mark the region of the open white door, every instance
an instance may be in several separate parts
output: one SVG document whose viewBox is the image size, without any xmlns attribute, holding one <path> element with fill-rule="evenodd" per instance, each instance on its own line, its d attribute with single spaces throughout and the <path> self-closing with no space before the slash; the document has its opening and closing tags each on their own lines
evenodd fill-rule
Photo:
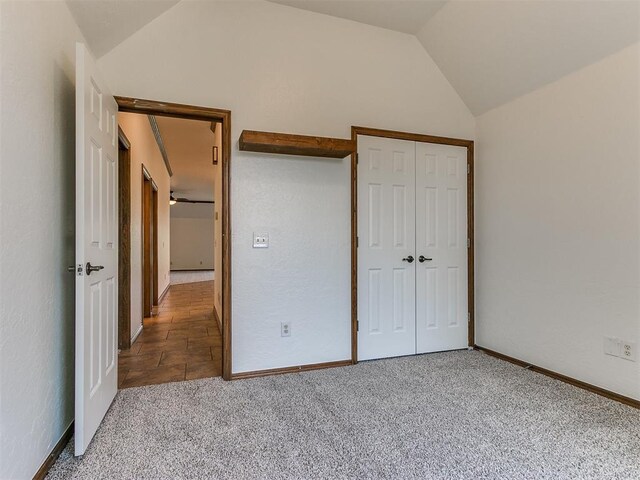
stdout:
<svg viewBox="0 0 640 480">
<path fill-rule="evenodd" d="M 117 392 L 117 280 L 118 262 L 117 163 L 118 159 L 117 134 L 117 104 L 99 77 L 95 63 L 83 44 L 78 43 L 76 50 L 76 302 L 75 421 L 75 455 L 83 455 Z"/>
</svg>

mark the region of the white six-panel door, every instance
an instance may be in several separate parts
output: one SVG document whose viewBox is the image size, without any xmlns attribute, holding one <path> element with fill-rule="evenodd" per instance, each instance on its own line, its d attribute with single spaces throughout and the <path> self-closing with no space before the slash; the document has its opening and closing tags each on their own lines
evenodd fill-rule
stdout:
<svg viewBox="0 0 640 480">
<path fill-rule="evenodd" d="M 416 142 L 416 255 L 419 260 L 416 266 L 416 335 L 417 353 L 424 353 L 465 348 L 468 344 L 467 291 L 467 150 L 463 147 Z"/>
<path fill-rule="evenodd" d="M 359 163 L 358 168 L 358 235 L 359 239 L 358 258 L 358 356 L 360 360 L 415 354 L 415 261 L 410 263 L 404 259 L 415 255 L 415 142 L 364 136 L 358 136 Z"/>
<path fill-rule="evenodd" d="M 363 360 L 465 348 L 467 344 L 467 184 L 466 148 L 368 136 L 358 136 L 358 359 Z"/>
<path fill-rule="evenodd" d="M 94 62 L 83 44 L 78 42 L 76 52 L 76 302 L 75 423 L 75 455 L 83 455 L 117 392 L 117 281 L 118 259 L 117 163 L 118 159 L 117 132 L 117 104 L 100 79 Z M 87 268 L 89 264 L 100 269 L 91 273 Z"/>
</svg>

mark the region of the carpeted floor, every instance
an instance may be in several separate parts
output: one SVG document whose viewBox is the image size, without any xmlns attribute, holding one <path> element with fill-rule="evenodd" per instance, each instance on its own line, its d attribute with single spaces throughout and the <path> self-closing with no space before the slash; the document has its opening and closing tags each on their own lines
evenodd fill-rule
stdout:
<svg viewBox="0 0 640 480">
<path fill-rule="evenodd" d="M 640 411 L 600 397 L 477 352 L 462 351 L 369 362 L 350 367 L 232 382 L 208 379 L 121 390 L 83 459 L 75 459 L 69 444 L 47 478 L 118 479 L 363 479 L 640 479 Z"/>
</svg>

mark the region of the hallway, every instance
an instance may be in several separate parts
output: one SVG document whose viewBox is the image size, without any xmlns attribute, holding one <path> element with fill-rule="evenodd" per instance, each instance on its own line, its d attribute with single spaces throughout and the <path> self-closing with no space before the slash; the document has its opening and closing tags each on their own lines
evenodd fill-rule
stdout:
<svg viewBox="0 0 640 480">
<path fill-rule="evenodd" d="M 125 388 L 220 376 L 222 371 L 222 341 L 221 334 L 213 313 L 213 281 L 186 284 L 172 285 L 158 308 L 158 314 L 144 320 L 144 329 L 130 349 L 121 351 L 119 355 L 119 371 L 118 388 Z"/>
</svg>

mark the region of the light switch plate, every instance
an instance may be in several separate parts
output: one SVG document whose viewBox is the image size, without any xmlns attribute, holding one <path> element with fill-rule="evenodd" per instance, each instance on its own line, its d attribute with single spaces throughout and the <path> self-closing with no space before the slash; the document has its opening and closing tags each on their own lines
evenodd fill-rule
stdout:
<svg viewBox="0 0 640 480">
<path fill-rule="evenodd" d="M 269 246 L 269 237 L 268 233 L 254 233 L 253 236 L 253 248 L 268 248 Z"/>
</svg>

